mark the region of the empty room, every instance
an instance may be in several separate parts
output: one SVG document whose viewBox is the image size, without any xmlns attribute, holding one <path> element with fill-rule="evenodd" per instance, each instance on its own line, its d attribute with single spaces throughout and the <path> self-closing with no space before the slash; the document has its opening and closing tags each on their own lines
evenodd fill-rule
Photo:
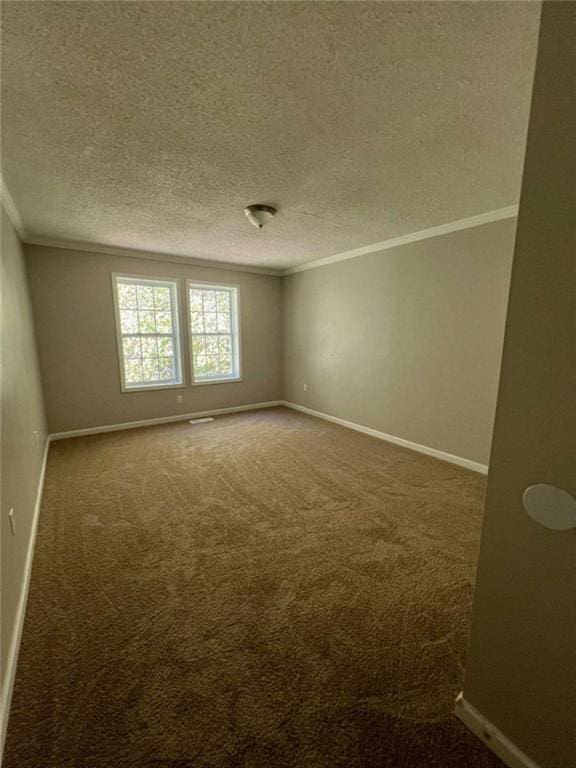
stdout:
<svg viewBox="0 0 576 768">
<path fill-rule="evenodd" d="M 1 0 L 1 30 L 1 725 L 0 762 L 7 768 L 576 768 L 576 2 L 499 1 Z"/>
</svg>

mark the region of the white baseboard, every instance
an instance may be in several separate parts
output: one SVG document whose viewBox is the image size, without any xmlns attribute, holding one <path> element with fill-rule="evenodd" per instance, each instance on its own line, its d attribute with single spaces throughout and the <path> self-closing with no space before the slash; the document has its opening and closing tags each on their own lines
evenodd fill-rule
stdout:
<svg viewBox="0 0 576 768">
<path fill-rule="evenodd" d="M 118 431 L 138 428 L 173 422 L 186 421 L 211 416 L 223 415 L 231 413 L 275 407 L 283 404 L 282 401 L 269 401 L 258 403 L 231 407 L 177 415 L 101 426 L 55 433 L 50 435 L 50 440 L 52 441 L 114 431 Z"/>
<path fill-rule="evenodd" d="M 464 697 L 462 692 L 457 698 L 454 712 L 457 718 L 479 739 L 510 768 L 540 768 L 537 764 L 524 753 L 489 721 L 480 714 Z"/>
<path fill-rule="evenodd" d="M 388 442 L 434 457 L 441 460 L 458 465 L 476 472 L 483 474 L 488 474 L 488 466 L 486 465 L 433 448 L 415 443 L 406 439 L 398 437 L 333 416 L 293 403 L 287 401 L 283 401 L 279 404 L 340 425 Z"/>
<path fill-rule="evenodd" d="M 37 492 L 24 569 L 24 578 L 20 593 L 15 623 L 7 657 L 5 661 L 5 676 L 0 699 L 0 765 L 3 754 L 18 659 L 28 597 L 37 531 L 41 505 L 47 461 L 51 437 L 47 437 L 46 441 L 41 469 L 37 488 Z"/>
</svg>

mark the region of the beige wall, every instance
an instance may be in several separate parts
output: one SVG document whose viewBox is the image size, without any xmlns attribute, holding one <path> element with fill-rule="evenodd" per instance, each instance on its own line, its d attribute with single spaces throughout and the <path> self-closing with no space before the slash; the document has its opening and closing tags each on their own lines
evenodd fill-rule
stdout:
<svg viewBox="0 0 576 768">
<path fill-rule="evenodd" d="M 483 464 L 488 464 L 516 220 L 508 219 L 297 273 L 284 279 L 284 346 L 285 400 Z"/>
<path fill-rule="evenodd" d="M 135 421 L 275 400 L 281 397 L 281 279 L 273 276 L 193 266 L 184 264 L 35 246 L 25 246 L 33 302 L 49 427 L 51 433 L 104 425 Z M 181 279 L 181 324 L 183 328 L 183 366 L 187 381 L 186 388 L 122 393 L 115 331 L 111 272 Z M 240 288 L 243 381 L 190 387 L 189 356 L 185 321 L 184 282 L 187 278 L 208 281 L 239 284 Z M 183 395 L 184 403 L 177 406 L 176 395 Z"/>
<path fill-rule="evenodd" d="M 31 309 L 23 255 L 18 237 L 2 207 L 1 284 L 1 454 L 1 564 L 2 590 L 1 618 L 2 694 L 6 696 L 5 677 L 10 659 L 10 651 L 24 576 L 26 557 L 32 529 L 33 516 L 47 433 Z M 16 534 L 11 535 L 8 514 L 11 507 L 15 510 Z M 34 437 L 35 429 L 38 434 L 36 441 Z"/>
<path fill-rule="evenodd" d="M 576 496 L 576 196 L 575 192 L 576 76 L 576 5 L 546 2 L 543 6 L 542 25 L 530 121 L 495 429 L 464 693 L 467 700 L 542 768 L 574 768 L 576 764 L 576 531 L 556 532 L 539 526 L 524 512 L 521 497 L 526 486 L 541 482 L 555 484 Z"/>
</svg>

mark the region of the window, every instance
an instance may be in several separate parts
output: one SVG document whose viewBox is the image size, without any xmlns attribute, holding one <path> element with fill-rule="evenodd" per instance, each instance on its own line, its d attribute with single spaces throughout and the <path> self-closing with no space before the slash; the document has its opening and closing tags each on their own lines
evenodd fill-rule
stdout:
<svg viewBox="0 0 576 768">
<path fill-rule="evenodd" d="M 234 286 L 209 285 L 200 283 L 188 283 L 189 312 L 191 341 L 191 355 L 193 382 L 197 384 L 240 380 L 239 324 L 238 319 L 238 288 Z"/>
<path fill-rule="evenodd" d="M 178 282 L 117 275 L 113 278 L 121 377 L 123 390 L 183 386 L 181 365 L 178 314 Z"/>
</svg>

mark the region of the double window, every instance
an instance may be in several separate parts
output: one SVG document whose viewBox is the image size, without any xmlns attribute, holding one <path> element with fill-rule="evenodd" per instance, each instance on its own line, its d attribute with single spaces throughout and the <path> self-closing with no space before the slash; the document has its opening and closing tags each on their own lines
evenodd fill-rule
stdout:
<svg viewBox="0 0 576 768">
<path fill-rule="evenodd" d="M 124 391 L 184 386 L 179 315 L 179 280 L 150 279 L 136 276 L 114 275 L 113 280 L 118 346 L 122 387 Z M 188 328 L 192 384 L 204 384 L 240 380 L 240 354 L 238 308 L 238 288 L 234 286 L 187 282 L 188 311 Z"/>
</svg>

